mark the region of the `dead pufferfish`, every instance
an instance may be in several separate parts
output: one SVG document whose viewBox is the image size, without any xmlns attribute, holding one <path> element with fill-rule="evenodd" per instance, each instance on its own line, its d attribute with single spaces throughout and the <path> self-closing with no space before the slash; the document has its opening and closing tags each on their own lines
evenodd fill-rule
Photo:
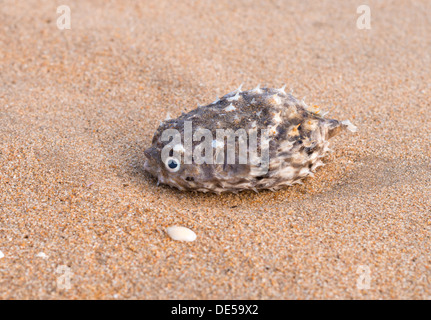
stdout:
<svg viewBox="0 0 431 320">
<path fill-rule="evenodd" d="M 168 119 L 161 123 L 152 140 L 152 146 L 144 152 L 147 158 L 144 168 L 161 183 L 183 190 L 220 193 L 226 191 L 235 193 L 242 190 L 249 189 L 256 191 L 267 189 L 274 191 L 297 183 L 314 172 L 320 166 L 324 165 L 321 160 L 328 152 L 329 139 L 344 129 L 356 132 L 356 128 L 349 120 L 341 121 L 324 118 L 325 114 L 321 114 L 317 106 L 310 107 L 285 91 L 284 87 L 280 89 L 262 88 L 258 87 L 252 90 L 242 92 L 241 87 L 206 106 L 201 106 L 175 119 Z M 237 133 L 234 137 L 234 152 L 230 154 L 235 161 L 227 161 L 228 143 L 218 138 L 217 131 L 221 129 Z M 178 132 L 183 139 L 173 139 L 169 141 L 162 135 L 169 129 Z M 267 161 L 256 161 L 260 152 L 261 156 L 264 150 L 268 153 Z M 207 159 L 215 161 L 202 161 L 202 151 L 210 155 Z M 187 130 L 192 130 L 193 136 L 186 139 Z M 203 148 L 202 137 L 210 139 Z M 250 149 L 254 138 L 255 152 Z M 246 149 L 241 149 L 241 142 L 245 142 Z M 267 148 L 262 147 L 265 139 Z M 203 130 L 204 134 L 195 135 Z M 255 134 L 260 130 L 261 135 Z"/>
</svg>

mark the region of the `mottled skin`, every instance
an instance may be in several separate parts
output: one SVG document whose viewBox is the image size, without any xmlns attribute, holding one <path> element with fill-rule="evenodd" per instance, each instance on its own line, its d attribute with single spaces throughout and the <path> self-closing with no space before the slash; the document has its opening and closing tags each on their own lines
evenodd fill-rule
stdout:
<svg viewBox="0 0 431 320">
<path fill-rule="evenodd" d="M 324 119 L 316 109 L 311 110 L 305 103 L 296 99 L 290 94 L 285 93 L 284 89 L 258 88 L 246 91 L 237 90 L 206 106 L 202 106 L 183 115 L 176 119 L 168 120 L 161 124 L 154 135 L 151 147 L 144 152 L 148 159 L 144 168 L 161 182 L 182 190 L 209 191 L 218 193 L 226 191 L 235 192 L 246 189 L 258 190 L 267 189 L 276 190 L 300 182 L 300 180 L 313 173 L 317 167 L 324 165 L 319 159 L 325 156 L 328 150 L 328 139 L 346 127 L 352 131 L 356 129 L 350 122 Z M 164 130 L 169 128 L 178 130 L 184 136 L 184 121 L 192 121 L 194 131 L 200 127 L 208 129 L 216 136 L 216 129 L 220 128 L 225 129 L 229 128 L 235 131 L 242 128 L 247 131 L 255 129 L 269 129 L 269 170 L 264 174 L 251 164 L 225 164 L 185 164 L 181 162 L 181 168 L 176 172 L 170 172 L 161 159 L 161 151 L 168 142 L 161 142 L 161 135 Z M 193 142 L 193 150 L 200 142 Z M 258 135 L 258 147 L 260 144 L 260 135 Z M 238 159 L 238 145 L 235 152 Z"/>
</svg>

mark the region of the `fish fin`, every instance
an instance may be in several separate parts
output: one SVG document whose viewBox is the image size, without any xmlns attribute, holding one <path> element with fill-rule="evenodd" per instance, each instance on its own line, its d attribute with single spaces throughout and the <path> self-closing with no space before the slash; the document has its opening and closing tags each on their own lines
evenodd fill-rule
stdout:
<svg viewBox="0 0 431 320">
<path fill-rule="evenodd" d="M 357 127 L 354 125 L 348 120 L 343 120 L 345 121 L 341 121 L 341 123 L 342 125 L 347 127 L 347 131 L 348 130 L 352 132 L 357 132 Z"/>
</svg>

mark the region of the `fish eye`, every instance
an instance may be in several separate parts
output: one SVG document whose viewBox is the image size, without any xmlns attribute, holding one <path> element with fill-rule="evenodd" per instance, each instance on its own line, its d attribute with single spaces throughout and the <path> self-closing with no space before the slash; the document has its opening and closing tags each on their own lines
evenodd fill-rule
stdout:
<svg viewBox="0 0 431 320">
<path fill-rule="evenodd" d="M 168 171 L 173 172 L 177 172 L 180 168 L 180 163 L 178 159 L 171 157 L 170 157 L 166 159 L 165 164 L 166 167 Z"/>
</svg>

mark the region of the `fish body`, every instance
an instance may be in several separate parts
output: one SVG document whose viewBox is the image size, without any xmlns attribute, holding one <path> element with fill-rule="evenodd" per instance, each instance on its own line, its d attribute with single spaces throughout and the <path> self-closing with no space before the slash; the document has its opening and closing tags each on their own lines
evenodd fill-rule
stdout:
<svg viewBox="0 0 431 320">
<path fill-rule="evenodd" d="M 283 89 L 263 88 L 258 87 L 252 90 L 244 91 L 240 88 L 205 106 L 201 106 L 175 119 L 169 119 L 162 122 L 153 137 L 152 146 L 144 151 L 147 159 L 143 168 L 158 179 L 159 183 L 166 184 L 179 189 L 206 192 L 236 192 L 249 189 L 256 191 L 267 189 L 274 191 L 297 183 L 314 172 L 318 167 L 323 165 L 322 159 L 329 150 L 329 139 L 345 129 L 355 132 L 357 128 L 348 121 L 340 121 L 325 118 L 316 106 L 310 107 Z"/>
</svg>

